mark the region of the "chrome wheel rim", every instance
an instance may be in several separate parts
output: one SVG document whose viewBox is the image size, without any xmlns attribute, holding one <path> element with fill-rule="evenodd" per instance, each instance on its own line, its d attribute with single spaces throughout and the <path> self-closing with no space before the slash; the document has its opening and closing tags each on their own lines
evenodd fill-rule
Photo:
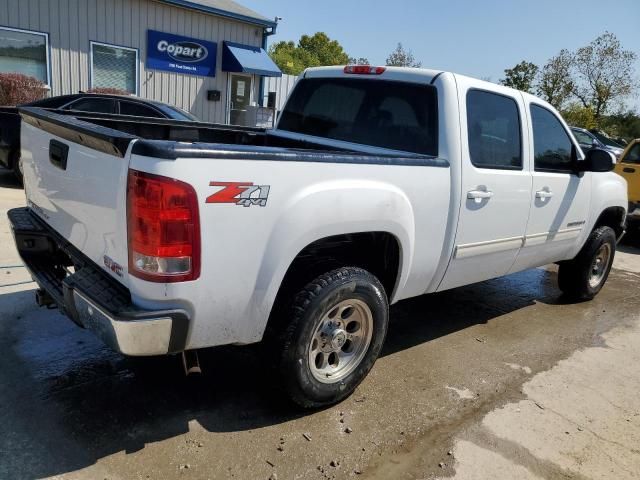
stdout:
<svg viewBox="0 0 640 480">
<path fill-rule="evenodd" d="M 329 309 L 323 316 L 310 342 L 308 353 L 308 359 L 310 370 L 314 378 L 323 383 L 337 383 L 353 372 L 364 358 L 371 342 L 373 330 L 373 316 L 369 307 L 363 301 L 355 299 L 348 299 L 340 302 Z"/>
<path fill-rule="evenodd" d="M 589 280 L 589 285 L 593 288 L 598 287 L 602 281 L 606 273 L 611 255 L 611 247 L 607 242 L 598 249 L 591 266 Z"/>
</svg>

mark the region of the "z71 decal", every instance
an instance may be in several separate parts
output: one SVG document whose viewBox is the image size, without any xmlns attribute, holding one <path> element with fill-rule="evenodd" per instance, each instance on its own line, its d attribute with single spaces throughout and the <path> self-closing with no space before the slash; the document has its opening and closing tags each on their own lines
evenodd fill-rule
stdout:
<svg viewBox="0 0 640 480">
<path fill-rule="evenodd" d="M 269 185 L 257 185 L 247 182 L 210 182 L 209 186 L 221 188 L 206 199 L 206 203 L 222 203 L 235 204 L 240 206 L 249 207 L 253 205 L 265 207 L 267 203 L 270 187 Z"/>
</svg>

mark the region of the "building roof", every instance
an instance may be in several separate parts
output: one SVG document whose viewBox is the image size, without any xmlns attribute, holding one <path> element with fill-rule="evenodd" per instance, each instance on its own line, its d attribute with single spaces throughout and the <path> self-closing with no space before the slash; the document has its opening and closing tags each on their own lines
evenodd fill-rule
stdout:
<svg viewBox="0 0 640 480">
<path fill-rule="evenodd" d="M 231 0 L 159 0 L 161 2 L 185 8 L 241 21 L 266 27 L 275 27 L 276 22 L 261 15 L 256 12 L 237 3 Z"/>
</svg>

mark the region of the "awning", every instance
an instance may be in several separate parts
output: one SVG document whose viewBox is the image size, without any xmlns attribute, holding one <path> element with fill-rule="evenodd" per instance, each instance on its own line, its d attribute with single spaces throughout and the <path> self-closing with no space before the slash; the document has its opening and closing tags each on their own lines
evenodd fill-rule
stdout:
<svg viewBox="0 0 640 480">
<path fill-rule="evenodd" d="M 261 48 L 224 41 L 223 43 L 222 62 L 222 71 L 254 74 L 264 76 L 281 77 L 282 73 L 275 63 L 271 59 L 265 50 Z"/>
</svg>

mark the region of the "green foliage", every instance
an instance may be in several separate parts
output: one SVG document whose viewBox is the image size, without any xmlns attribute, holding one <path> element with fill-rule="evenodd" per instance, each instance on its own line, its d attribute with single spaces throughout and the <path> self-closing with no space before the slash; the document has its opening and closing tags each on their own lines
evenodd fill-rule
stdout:
<svg viewBox="0 0 640 480">
<path fill-rule="evenodd" d="M 633 76 L 633 64 L 637 57 L 636 53 L 622 48 L 621 43 L 613 33 L 606 32 L 586 46 L 578 49 L 575 54 L 573 64 L 573 69 L 576 80 L 573 93 L 585 107 L 589 107 L 593 109 L 596 119 L 606 112 L 612 103 L 633 93 L 634 89 Z"/>
<path fill-rule="evenodd" d="M 500 80 L 500 84 L 519 90 L 531 93 L 533 88 L 536 77 L 538 73 L 538 66 L 530 62 L 523 61 L 509 69 L 505 69 L 505 78 Z"/>
<path fill-rule="evenodd" d="M 573 102 L 565 109 L 561 112 L 564 119 L 569 125 L 589 129 L 597 128 L 598 126 L 594 113 L 590 107 L 586 107 L 577 102 Z"/>
<path fill-rule="evenodd" d="M 303 35 L 300 39 L 297 45 L 292 41 L 287 42 L 285 41 L 278 42 L 270 46 L 269 50 L 269 54 L 274 61 L 283 72 L 287 74 L 298 75 L 305 69 L 310 67 L 334 65 L 345 65 L 349 63 L 350 58 L 341 45 L 335 40 L 331 40 L 324 32 L 318 32 L 312 36 Z"/>
<path fill-rule="evenodd" d="M 369 60 L 365 57 L 361 57 L 357 58 L 351 57 L 348 63 L 351 65 L 369 65 L 371 64 Z"/>
<path fill-rule="evenodd" d="M 640 137 L 640 115 L 632 111 L 618 113 L 601 118 L 600 124 L 600 128 L 614 138 L 620 137 L 630 141 Z"/>
<path fill-rule="evenodd" d="M 570 74 L 573 61 L 573 55 L 567 49 L 562 49 L 559 54 L 551 58 L 543 67 L 540 73 L 537 85 L 537 94 L 556 108 L 556 109 L 561 110 L 572 95 L 574 84 Z"/>
<path fill-rule="evenodd" d="M 396 48 L 388 57 L 386 61 L 386 65 L 393 66 L 419 68 L 422 66 L 422 63 L 416 60 L 411 50 L 405 49 L 402 44 L 403 43 L 398 43 Z"/>
</svg>

